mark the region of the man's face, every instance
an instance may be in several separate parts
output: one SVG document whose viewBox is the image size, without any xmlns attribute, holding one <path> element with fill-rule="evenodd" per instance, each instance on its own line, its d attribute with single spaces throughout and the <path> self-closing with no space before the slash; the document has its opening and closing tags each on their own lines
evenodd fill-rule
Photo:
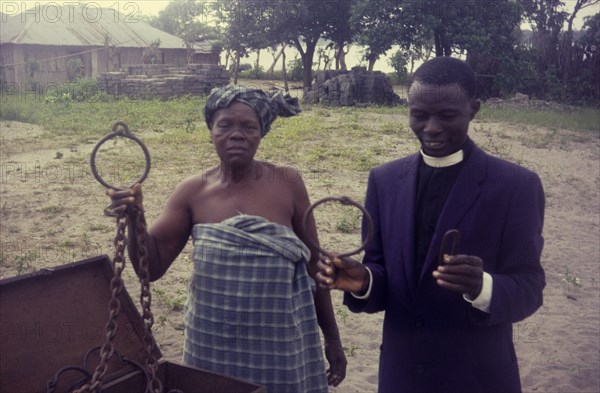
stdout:
<svg viewBox="0 0 600 393">
<path fill-rule="evenodd" d="M 443 157 L 458 151 L 466 140 L 469 124 L 479 110 L 480 104 L 478 100 L 470 99 L 462 88 L 457 84 L 440 85 L 426 84 L 415 81 L 410 88 L 408 96 L 409 108 L 409 125 L 419 140 L 425 154 L 435 157 Z"/>
<path fill-rule="evenodd" d="M 248 165 L 253 162 L 254 156 L 260 143 L 261 137 L 261 127 L 260 122 L 254 110 L 249 106 L 243 103 L 235 102 L 228 107 L 217 111 L 214 115 L 212 121 L 211 134 L 211 138 L 215 146 L 216 151 L 223 164 L 234 167 Z"/>
</svg>

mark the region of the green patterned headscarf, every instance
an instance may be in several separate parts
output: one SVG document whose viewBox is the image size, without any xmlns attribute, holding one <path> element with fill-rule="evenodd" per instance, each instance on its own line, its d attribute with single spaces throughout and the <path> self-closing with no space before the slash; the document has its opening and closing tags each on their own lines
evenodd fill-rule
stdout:
<svg viewBox="0 0 600 393">
<path fill-rule="evenodd" d="M 256 113 L 261 125 L 261 136 L 264 137 L 269 131 L 272 123 L 278 116 L 289 117 L 298 114 L 301 110 L 299 106 L 297 98 L 292 97 L 288 94 L 283 95 L 279 92 L 272 94 L 266 94 L 263 90 L 248 88 L 238 85 L 227 85 L 229 86 L 214 88 L 211 92 L 203 109 L 204 118 L 210 130 L 212 123 L 212 119 L 217 110 L 229 107 L 234 102 L 241 102 L 251 107 Z"/>
</svg>

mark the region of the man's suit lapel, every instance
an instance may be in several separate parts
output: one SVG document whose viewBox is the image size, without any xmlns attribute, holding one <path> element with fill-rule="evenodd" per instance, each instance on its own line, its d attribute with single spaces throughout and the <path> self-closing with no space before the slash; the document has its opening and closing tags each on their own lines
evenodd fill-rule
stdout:
<svg viewBox="0 0 600 393">
<path fill-rule="evenodd" d="M 400 235 L 399 241 L 402 249 L 404 263 L 403 263 L 408 286 L 409 286 L 411 295 L 415 293 L 416 285 L 414 278 L 415 276 L 415 260 L 416 256 L 415 249 L 415 211 L 416 205 L 415 201 L 416 197 L 417 175 L 420 157 L 417 153 L 407 162 L 406 166 L 402 167 L 399 176 L 400 183 L 397 188 L 399 191 L 399 197 L 397 201 L 397 206 L 394 207 L 396 212 L 404 212 L 389 218 L 392 219 L 399 219 Z"/>
<path fill-rule="evenodd" d="M 462 219 L 479 196 L 481 191 L 480 184 L 486 176 L 485 157 L 485 153 L 474 145 L 469 157 L 465 162 L 464 166 L 459 174 L 455 183 L 445 203 L 437 223 L 435 232 L 430 245 L 421 274 L 420 281 L 430 268 L 432 264 L 438 264 L 439 251 L 444 234 L 447 230 L 457 228 Z"/>
</svg>

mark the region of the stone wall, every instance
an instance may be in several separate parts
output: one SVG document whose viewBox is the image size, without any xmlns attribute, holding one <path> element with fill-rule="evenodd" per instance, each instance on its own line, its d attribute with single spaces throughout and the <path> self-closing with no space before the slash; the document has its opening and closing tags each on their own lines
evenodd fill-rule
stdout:
<svg viewBox="0 0 600 393">
<path fill-rule="evenodd" d="M 304 94 L 304 102 L 311 103 L 315 103 L 319 102 L 327 105 L 338 106 L 348 106 L 371 103 L 385 105 L 393 105 L 400 104 L 402 101 L 398 95 L 394 93 L 392 85 L 389 79 L 384 73 L 377 71 L 373 72 L 369 72 L 363 67 L 356 67 L 349 71 L 335 70 L 327 70 L 317 72 L 313 86 L 313 89 Z"/>
<path fill-rule="evenodd" d="M 128 66 L 119 72 L 108 72 L 97 76 L 98 88 L 114 96 L 126 96 L 132 98 L 147 98 L 156 97 L 164 99 L 187 95 L 207 95 L 212 88 L 229 84 L 229 74 L 222 66 L 210 64 L 189 64 L 184 67 L 175 67 L 167 65 L 145 64 Z"/>
</svg>

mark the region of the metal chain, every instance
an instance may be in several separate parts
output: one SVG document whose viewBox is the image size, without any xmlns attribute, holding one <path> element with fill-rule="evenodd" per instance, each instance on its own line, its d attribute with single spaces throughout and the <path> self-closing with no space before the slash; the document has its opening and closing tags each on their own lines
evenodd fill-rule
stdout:
<svg viewBox="0 0 600 393">
<path fill-rule="evenodd" d="M 151 309 L 150 275 L 149 268 L 148 252 L 146 244 L 147 227 L 142 206 L 128 207 L 128 211 L 117 216 L 117 234 L 115 238 L 115 256 L 112 262 L 114 276 L 110 284 L 112 296 L 109 306 L 109 320 L 106 326 L 106 341 L 100 350 L 100 361 L 90 382 L 74 393 L 85 393 L 99 390 L 102 380 L 107 370 L 107 363 L 115 351 L 113 343 L 118 328 L 117 320 L 121 307 L 119 298 L 124 286 L 121 274 L 125 265 L 124 251 L 127 246 L 127 239 L 125 232 L 128 225 L 135 224 L 137 233 L 138 265 L 137 273 L 141 284 L 140 299 L 144 329 L 143 345 L 147 356 L 145 366 L 150 380 L 145 392 L 154 393 L 162 393 L 162 383 L 157 376 L 158 360 L 154 353 L 157 345 L 152 333 L 154 319 Z M 112 133 L 103 138 L 93 149 L 90 159 L 90 164 L 95 178 L 107 188 L 120 189 L 106 183 L 97 172 L 95 163 L 97 151 L 102 144 L 111 139 L 119 136 L 128 138 L 139 144 L 145 154 L 146 166 L 143 176 L 135 183 L 142 183 L 150 171 L 150 158 L 148 150 L 143 142 L 132 134 L 124 122 L 118 121 L 113 126 Z M 110 214 L 111 210 L 105 210 L 105 214 Z"/>
<path fill-rule="evenodd" d="M 154 393 L 162 393 L 162 382 L 157 378 L 158 360 L 154 353 L 156 343 L 152 331 L 152 327 L 154 323 L 154 318 L 151 309 L 151 302 L 152 298 L 150 288 L 150 277 L 148 251 L 146 244 L 146 223 L 142 206 L 137 206 L 133 208 L 135 215 L 137 238 L 138 259 L 139 263 L 138 268 L 138 274 L 141 286 L 140 301 L 142 308 L 142 317 L 145 329 L 143 340 L 144 347 L 146 352 L 146 367 L 150 380 L 149 392 Z"/>
<path fill-rule="evenodd" d="M 95 370 L 91 381 L 79 389 L 74 393 L 84 393 L 98 391 L 108 367 L 107 363 L 113 355 L 115 350 L 113 341 L 116 336 L 118 328 L 117 319 L 121 309 L 121 304 L 119 297 L 124 287 L 123 281 L 121 275 L 125 265 L 124 251 L 127 245 L 127 238 L 125 232 L 127 225 L 127 218 L 121 215 L 116 217 L 117 229 L 114 241 L 115 249 L 115 255 L 112 262 L 112 266 L 114 275 L 110 282 L 111 294 L 111 299 L 109 303 L 109 319 L 105 327 L 105 334 L 106 340 L 100 350 L 100 361 Z"/>
</svg>

